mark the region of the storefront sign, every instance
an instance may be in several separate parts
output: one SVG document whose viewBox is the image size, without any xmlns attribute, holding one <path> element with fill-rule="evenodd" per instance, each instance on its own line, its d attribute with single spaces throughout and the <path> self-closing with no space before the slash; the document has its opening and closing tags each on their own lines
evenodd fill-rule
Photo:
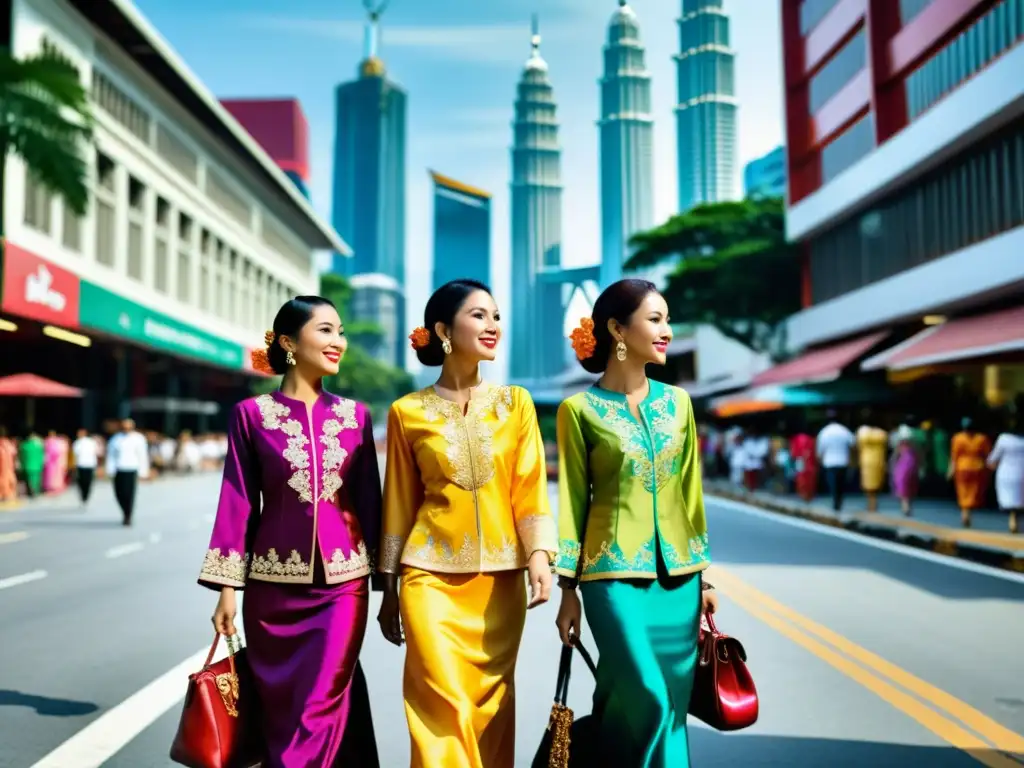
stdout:
<svg viewBox="0 0 1024 768">
<path fill-rule="evenodd" d="M 5 248 L 2 301 L 0 307 L 5 312 L 51 324 L 71 328 L 78 327 L 79 321 L 80 287 L 79 278 L 72 273 L 54 265 L 38 256 L 7 241 Z"/>
<path fill-rule="evenodd" d="M 237 344 L 220 339 L 162 314 L 148 309 L 86 281 L 81 281 L 81 326 L 92 328 L 134 341 L 144 345 L 181 355 L 192 357 L 225 367 L 240 369 L 244 366 L 243 348 Z"/>
</svg>

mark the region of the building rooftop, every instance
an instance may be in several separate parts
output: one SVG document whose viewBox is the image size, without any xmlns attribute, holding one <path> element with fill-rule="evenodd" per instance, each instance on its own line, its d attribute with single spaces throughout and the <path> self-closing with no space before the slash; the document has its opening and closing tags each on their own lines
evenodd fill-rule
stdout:
<svg viewBox="0 0 1024 768">
<path fill-rule="evenodd" d="M 351 249 L 334 229 L 316 213 L 311 204 L 250 134 L 227 111 L 130 0 L 67 0 L 88 21 L 102 31 L 188 111 L 229 150 L 266 182 L 278 199 L 307 222 L 308 230 L 298 233 L 312 248 L 333 250 L 351 256 Z"/>
<path fill-rule="evenodd" d="M 485 199 L 489 199 L 492 197 L 491 193 L 456 180 L 433 171 L 429 171 L 431 177 L 435 184 L 442 187 L 469 195 Z"/>
</svg>

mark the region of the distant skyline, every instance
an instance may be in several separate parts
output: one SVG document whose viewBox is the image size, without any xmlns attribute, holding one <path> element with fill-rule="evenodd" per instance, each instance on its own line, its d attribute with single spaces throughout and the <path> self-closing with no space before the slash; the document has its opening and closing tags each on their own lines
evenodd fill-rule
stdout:
<svg viewBox="0 0 1024 768">
<path fill-rule="evenodd" d="M 530 53 L 530 16 L 540 10 L 540 32 L 558 102 L 565 186 L 562 264 L 572 266 L 599 262 L 601 247 L 598 145 L 602 45 L 618 0 L 497 0 L 468 9 L 466 0 L 394 0 L 383 17 L 379 52 L 392 78 L 409 94 L 407 241 L 408 325 L 414 325 L 431 281 L 432 225 L 431 186 L 428 168 L 492 192 L 492 282 L 499 305 L 510 306 L 509 155 L 515 84 Z M 364 13 L 358 1 L 290 0 L 286 14 L 278 0 L 222 0 L 214 5 L 198 0 L 138 0 L 138 6 L 218 97 L 298 97 L 310 124 L 310 192 L 315 208 L 330 221 L 334 106 L 332 94 L 338 84 L 355 78 L 363 50 Z M 736 96 L 739 103 L 737 169 L 781 144 L 783 135 L 779 4 L 762 0 L 725 0 L 736 57 Z M 670 0 L 633 0 L 652 77 L 655 169 L 655 219 L 662 222 L 675 212 L 677 195 L 675 107 L 679 4 Z"/>
</svg>

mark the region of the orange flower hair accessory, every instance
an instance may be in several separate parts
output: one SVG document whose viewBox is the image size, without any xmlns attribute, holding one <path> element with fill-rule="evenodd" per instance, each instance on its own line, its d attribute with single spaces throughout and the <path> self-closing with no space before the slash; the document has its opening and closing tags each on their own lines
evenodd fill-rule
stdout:
<svg viewBox="0 0 1024 768">
<path fill-rule="evenodd" d="M 578 327 L 572 331 L 570 336 L 572 346 L 576 354 L 577 360 L 582 360 L 590 358 L 594 353 L 596 346 L 596 339 L 593 332 L 594 326 L 594 321 L 590 318 L 582 318 Z"/>
<path fill-rule="evenodd" d="M 420 349 L 426 347 L 430 341 L 430 331 L 423 327 L 416 327 L 409 336 L 413 350 L 414 349 Z"/>
<path fill-rule="evenodd" d="M 270 375 L 275 374 L 269 360 L 269 349 L 276 339 L 276 334 L 271 330 L 267 330 L 264 336 L 264 348 L 252 350 L 250 354 L 252 369 L 258 372 Z"/>
</svg>

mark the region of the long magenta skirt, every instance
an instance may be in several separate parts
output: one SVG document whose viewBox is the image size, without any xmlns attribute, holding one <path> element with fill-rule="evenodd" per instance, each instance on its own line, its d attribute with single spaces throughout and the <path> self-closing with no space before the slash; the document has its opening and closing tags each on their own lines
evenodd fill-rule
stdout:
<svg viewBox="0 0 1024 768">
<path fill-rule="evenodd" d="M 262 768 L 329 768 L 336 764 L 375 768 L 379 765 L 366 685 L 357 662 L 366 628 L 369 592 L 367 579 L 357 579 L 334 586 L 277 584 L 252 580 L 246 585 L 243 612 L 248 658 L 252 668 L 262 708 L 267 756 Z"/>
</svg>

